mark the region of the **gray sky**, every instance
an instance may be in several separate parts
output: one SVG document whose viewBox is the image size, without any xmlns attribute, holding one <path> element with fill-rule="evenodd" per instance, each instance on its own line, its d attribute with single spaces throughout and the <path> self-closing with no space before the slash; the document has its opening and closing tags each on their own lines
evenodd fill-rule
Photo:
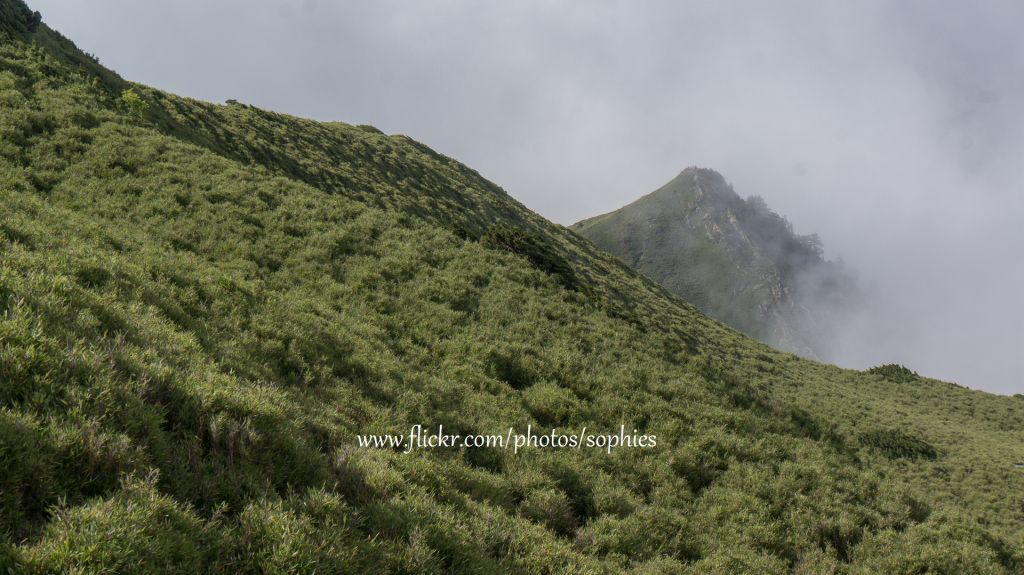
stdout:
<svg viewBox="0 0 1024 575">
<path fill-rule="evenodd" d="M 845 329 L 840 364 L 857 368 L 895 360 L 927 375 L 994 392 L 1024 394 L 1024 112 L 1023 2 L 1011 1 L 706 2 L 494 1 L 467 0 L 352 2 L 317 0 L 28 0 L 50 24 L 127 78 L 185 95 L 218 102 L 233 98 L 258 106 L 317 119 L 373 124 L 390 133 L 405 133 L 476 168 L 535 211 L 564 224 L 616 208 L 659 186 L 690 164 L 721 171 L 741 195 L 761 195 L 801 233 L 819 232 L 830 257 L 842 257 L 874 290 L 874 304 Z"/>
</svg>

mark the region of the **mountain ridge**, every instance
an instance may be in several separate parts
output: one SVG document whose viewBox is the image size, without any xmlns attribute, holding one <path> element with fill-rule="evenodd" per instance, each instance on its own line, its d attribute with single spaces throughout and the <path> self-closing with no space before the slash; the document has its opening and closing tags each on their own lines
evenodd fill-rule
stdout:
<svg viewBox="0 0 1024 575">
<path fill-rule="evenodd" d="M 811 358 L 828 357 L 828 332 L 822 327 L 842 319 L 834 316 L 849 310 L 856 289 L 853 280 L 840 266 L 824 259 L 817 235 L 801 236 L 794 233 L 788 221 L 769 209 L 761 197 L 741 198 L 717 171 L 691 166 L 663 186 L 617 210 L 580 221 L 571 228 L 705 312 L 764 342 Z"/>
</svg>

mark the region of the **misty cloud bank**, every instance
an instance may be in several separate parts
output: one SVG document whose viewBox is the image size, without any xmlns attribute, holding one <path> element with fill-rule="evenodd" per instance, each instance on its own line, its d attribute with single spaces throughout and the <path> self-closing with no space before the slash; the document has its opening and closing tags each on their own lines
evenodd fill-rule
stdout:
<svg viewBox="0 0 1024 575">
<path fill-rule="evenodd" d="M 1024 113 L 1024 43 L 1018 31 L 1024 5 L 1013 1 L 983 3 L 885 2 L 567 2 L 482 3 L 470 1 L 347 3 L 307 0 L 221 1 L 29 0 L 51 24 L 126 77 L 190 96 L 216 101 L 231 99 L 318 119 L 374 124 L 387 132 L 404 132 L 477 168 L 531 208 L 564 224 L 616 208 L 662 185 L 687 165 L 709 166 L 723 173 L 741 195 L 761 195 L 802 234 L 818 232 L 830 257 L 841 257 L 871 289 L 871 304 L 841 328 L 839 363 L 854 368 L 895 361 L 928 375 L 995 392 L 1023 394 L 1024 265 L 1018 250 L 1024 245 Z"/>
</svg>

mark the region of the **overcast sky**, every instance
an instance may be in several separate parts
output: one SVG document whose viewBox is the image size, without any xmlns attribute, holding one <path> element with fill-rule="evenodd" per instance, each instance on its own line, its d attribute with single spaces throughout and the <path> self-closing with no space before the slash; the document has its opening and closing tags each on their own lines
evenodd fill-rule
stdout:
<svg viewBox="0 0 1024 575">
<path fill-rule="evenodd" d="M 874 302 L 846 332 L 840 364 L 856 368 L 895 360 L 927 375 L 999 393 L 1024 393 L 1024 88 L 1024 3 L 1013 1 L 788 2 L 484 1 L 347 2 L 322 0 L 28 0 L 50 24 L 126 78 L 215 103 L 231 98 L 266 108 L 318 119 L 372 124 L 389 133 L 405 133 L 474 167 L 534 210 L 563 225 L 616 208 L 656 188 L 691 164 L 721 171 L 741 195 L 761 195 L 801 233 L 819 232 L 829 257 L 841 258 L 875 289 Z"/>
</svg>

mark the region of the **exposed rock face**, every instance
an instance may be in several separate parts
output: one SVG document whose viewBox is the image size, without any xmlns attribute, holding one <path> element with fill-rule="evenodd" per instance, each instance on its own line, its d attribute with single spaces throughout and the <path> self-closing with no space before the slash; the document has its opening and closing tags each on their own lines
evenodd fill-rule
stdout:
<svg viewBox="0 0 1024 575">
<path fill-rule="evenodd" d="M 823 260 L 820 242 L 816 236 L 796 236 L 787 220 L 771 211 L 760 197 L 741 198 L 719 173 L 708 169 L 688 168 L 660 189 L 616 211 L 579 222 L 572 228 L 711 316 L 772 345 L 809 357 L 827 357 L 829 334 L 827 328 L 848 305 L 854 292 L 853 282 L 837 264 Z"/>
</svg>

